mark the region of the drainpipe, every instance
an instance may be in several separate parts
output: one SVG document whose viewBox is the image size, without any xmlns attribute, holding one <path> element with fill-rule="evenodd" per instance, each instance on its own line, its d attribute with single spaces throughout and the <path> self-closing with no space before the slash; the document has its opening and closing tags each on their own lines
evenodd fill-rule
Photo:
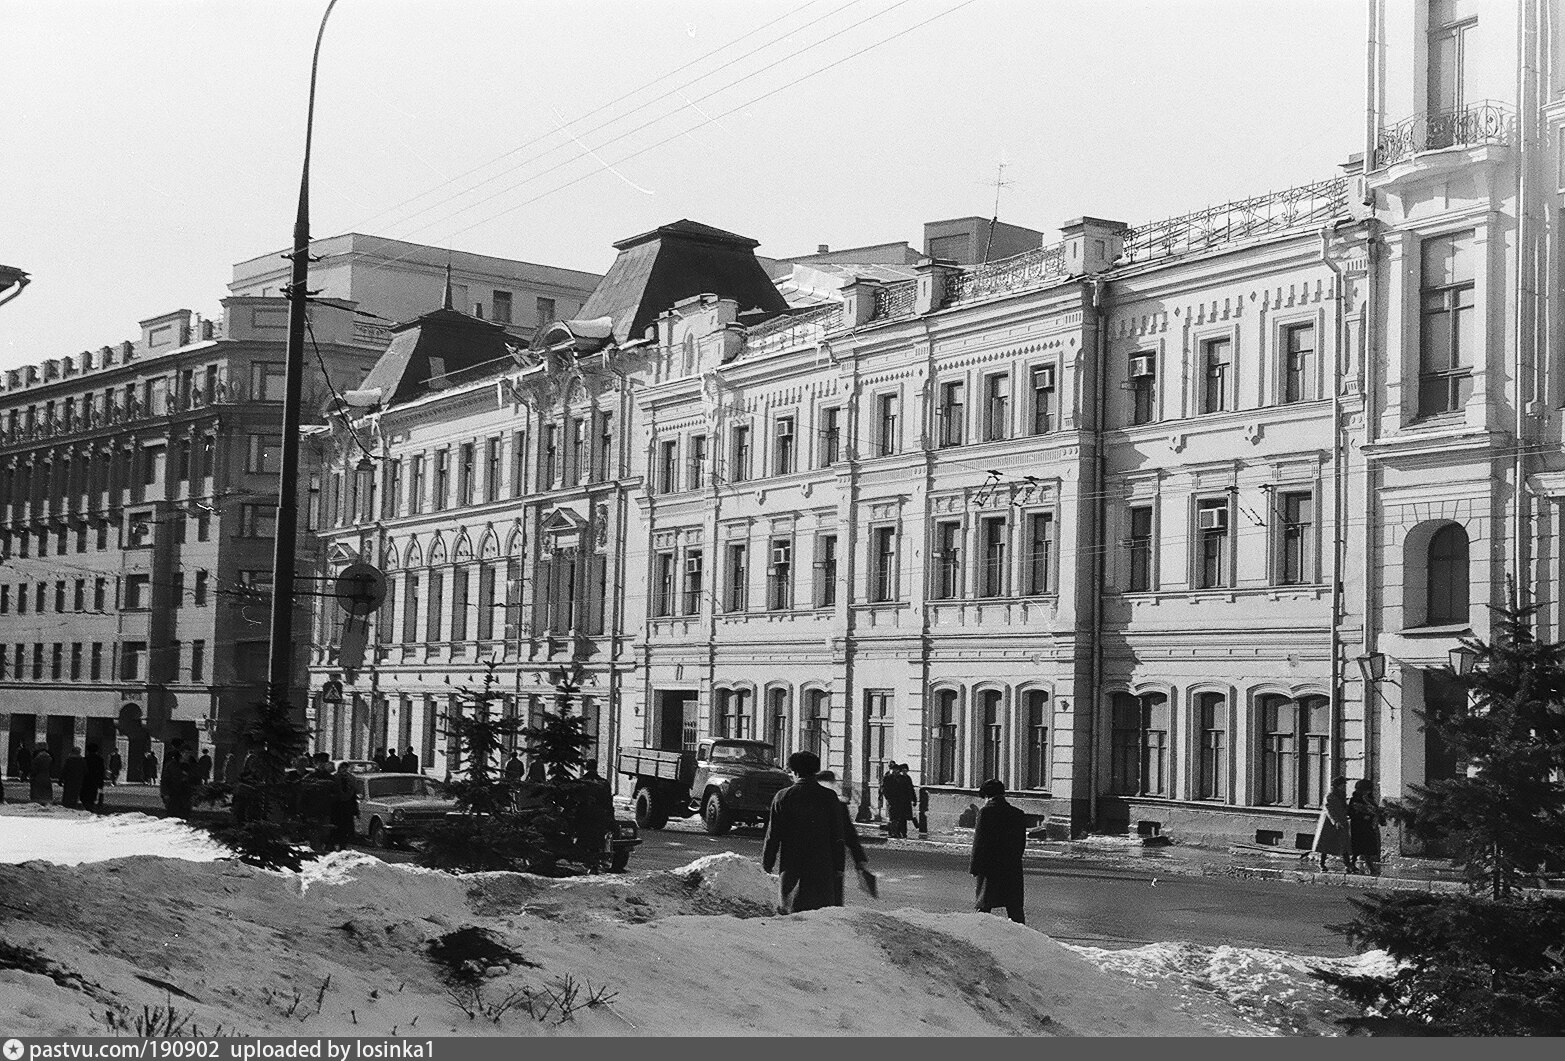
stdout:
<svg viewBox="0 0 1565 1061">
<path fill-rule="evenodd" d="M 1331 384 L 1333 535 L 1331 582 L 1330 683 L 1333 710 L 1329 714 L 1329 757 L 1333 763 L 1333 777 L 1341 770 L 1337 760 L 1341 724 L 1338 718 L 1342 702 L 1340 631 L 1342 620 L 1343 590 L 1342 572 L 1345 531 L 1343 481 L 1348 453 L 1342 430 L 1341 380 L 1344 339 L 1344 275 L 1341 267 L 1330 254 L 1330 238 L 1336 223 L 1328 223 L 1320 229 L 1320 261 L 1334 273 L 1334 357 Z M 1366 776 L 1373 778 L 1375 774 L 1373 722 L 1366 689 L 1365 706 Z"/>
<path fill-rule="evenodd" d="M 1107 311 L 1105 291 L 1107 281 L 1100 277 L 1091 279 L 1092 306 L 1094 313 L 1094 363 L 1093 370 L 1095 409 L 1093 426 L 1094 450 L 1092 480 L 1094 503 L 1093 539 L 1098 546 L 1093 559 L 1092 590 L 1092 648 L 1088 711 L 1089 735 L 1089 815 L 1091 824 L 1097 825 L 1100 782 L 1100 742 L 1101 691 L 1103 683 L 1103 603 L 1107 550 L 1106 525 L 1107 499 L 1105 495 L 1106 473 L 1106 454 L 1104 449 L 1106 408 Z M 1081 716 L 1082 708 L 1078 697 L 1077 716 Z"/>
<path fill-rule="evenodd" d="M 1535 334 L 1530 315 L 1537 294 L 1530 266 L 1535 227 L 1531 215 L 1532 182 L 1529 171 L 1535 155 L 1537 104 L 1535 89 L 1538 76 L 1536 65 L 1537 4 L 1525 0 L 1521 7 L 1518 45 L 1517 120 L 1518 147 L 1516 185 L 1517 217 L 1515 272 L 1514 348 L 1512 370 L 1516 390 L 1514 398 L 1514 484 L 1512 532 L 1512 570 L 1517 604 L 1525 608 L 1531 597 L 1530 561 L 1528 557 L 1530 514 L 1526 477 L 1529 391 L 1536 394 L 1536 387 L 1526 386 L 1527 346 Z"/>
</svg>

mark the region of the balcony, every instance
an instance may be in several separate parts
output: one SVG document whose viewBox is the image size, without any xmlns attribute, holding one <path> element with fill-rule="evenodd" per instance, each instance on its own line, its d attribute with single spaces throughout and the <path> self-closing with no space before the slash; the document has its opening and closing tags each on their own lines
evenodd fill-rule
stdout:
<svg viewBox="0 0 1565 1061">
<path fill-rule="evenodd" d="M 1421 113 L 1380 129 L 1377 137 L 1373 169 L 1383 169 L 1421 153 L 1457 147 L 1471 147 L 1512 143 L 1515 129 L 1515 114 L 1509 105 L 1486 99 L 1458 110 Z"/>
</svg>

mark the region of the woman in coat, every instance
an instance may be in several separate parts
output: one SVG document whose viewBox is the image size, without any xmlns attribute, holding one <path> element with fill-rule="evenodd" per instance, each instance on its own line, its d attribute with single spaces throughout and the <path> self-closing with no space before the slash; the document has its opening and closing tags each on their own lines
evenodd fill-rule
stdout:
<svg viewBox="0 0 1565 1061">
<path fill-rule="evenodd" d="M 30 765 L 30 797 L 33 802 L 47 805 L 53 803 L 54 795 L 51 775 L 52 765 L 52 757 L 49 753 L 46 744 L 39 743 Z"/>
<path fill-rule="evenodd" d="M 1358 861 L 1362 860 L 1370 874 L 1378 877 L 1381 854 L 1380 828 L 1384 821 L 1384 814 L 1374 794 L 1372 783 L 1366 779 L 1355 783 L 1353 794 L 1348 803 L 1348 813 L 1350 828 L 1350 847 L 1349 870 L 1356 870 Z"/>
<path fill-rule="evenodd" d="M 1320 813 L 1311 850 L 1318 855 L 1322 871 L 1326 871 L 1328 854 L 1342 858 L 1346 870 L 1352 869 L 1351 839 L 1349 829 L 1349 812 L 1345 777 L 1337 777 L 1333 781 Z"/>
</svg>

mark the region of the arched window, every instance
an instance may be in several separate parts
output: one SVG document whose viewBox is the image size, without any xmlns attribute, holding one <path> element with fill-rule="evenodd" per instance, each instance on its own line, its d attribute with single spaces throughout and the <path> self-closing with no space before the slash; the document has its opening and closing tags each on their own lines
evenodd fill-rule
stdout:
<svg viewBox="0 0 1565 1061">
<path fill-rule="evenodd" d="M 1278 806 L 1319 807 L 1328 786 L 1330 765 L 1330 704 L 1325 696 L 1309 696 L 1296 700 L 1275 695 L 1262 697 L 1258 702 L 1261 742 L 1261 803 Z"/>
<path fill-rule="evenodd" d="M 980 750 L 979 772 L 981 780 L 996 778 L 1003 780 L 1002 754 L 1003 742 L 1003 691 L 995 689 L 984 689 L 978 695 L 978 711 L 981 727 L 979 734 Z"/>
<path fill-rule="evenodd" d="M 1224 800 L 1227 796 L 1227 763 L 1226 698 L 1222 693 L 1207 692 L 1196 695 L 1194 716 L 1194 728 L 1199 740 L 1199 759 L 1195 798 L 1208 800 Z"/>
<path fill-rule="evenodd" d="M 1133 697 L 1128 693 L 1116 693 L 1112 701 L 1111 740 L 1111 784 L 1113 793 L 1124 795 L 1166 796 L 1168 780 L 1169 706 L 1167 695 L 1155 692 Z"/>
<path fill-rule="evenodd" d="M 807 714 L 804 719 L 803 749 L 813 753 L 819 757 L 823 763 L 827 761 L 829 749 L 829 732 L 828 727 L 830 704 L 830 697 L 828 691 L 821 689 L 811 689 L 806 694 L 805 705 Z"/>
<path fill-rule="evenodd" d="M 717 722 L 715 736 L 722 738 L 739 739 L 749 739 L 752 735 L 750 731 L 749 702 L 749 690 L 742 688 L 725 689 L 717 690 Z"/>
<path fill-rule="evenodd" d="M 1427 622 L 1431 625 L 1466 623 L 1469 617 L 1469 539 L 1463 527 L 1450 523 L 1434 534 L 1429 543 L 1427 563 Z"/>
<path fill-rule="evenodd" d="M 790 750 L 789 689 L 775 686 L 767 692 L 767 717 L 765 739 L 770 742 L 779 761 L 785 761 Z"/>
<path fill-rule="evenodd" d="M 1034 688 L 1023 693 L 1026 725 L 1026 757 L 1021 788 L 1025 790 L 1041 791 L 1048 789 L 1049 745 L 1049 693 Z"/>
<path fill-rule="evenodd" d="M 934 706 L 929 727 L 929 758 L 930 784 L 957 784 L 958 706 L 958 692 L 953 689 L 941 689 L 934 692 Z"/>
</svg>

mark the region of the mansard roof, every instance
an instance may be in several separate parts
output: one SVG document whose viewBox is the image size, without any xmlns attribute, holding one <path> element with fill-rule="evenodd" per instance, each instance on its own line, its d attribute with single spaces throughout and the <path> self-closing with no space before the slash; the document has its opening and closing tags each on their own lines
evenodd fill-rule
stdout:
<svg viewBox="0 0 1565 1061">
<path fill-rule="evenodd" d="M 380 406 L 387 407 L 405 402 L 426 392 L 430 382 L 507 357 L 509 349 L 505 328 L 443 306 L 408 323 L 394 326 L 390 345 L 365 378 L 360 390 L 380 389 Z"/>
</svg>

